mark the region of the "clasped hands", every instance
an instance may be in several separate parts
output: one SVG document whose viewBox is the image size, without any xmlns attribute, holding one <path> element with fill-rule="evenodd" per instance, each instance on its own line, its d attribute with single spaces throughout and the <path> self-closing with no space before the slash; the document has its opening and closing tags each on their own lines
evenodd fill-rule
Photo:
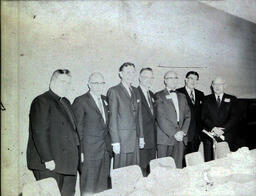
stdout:
<svg viewBox="0 0 256 196">
<path fill-rule="evenodd" d="M 113 148 L 113 152 L 116 154 L 120 154 L 120 143 L 114 143 L 112 144 Z M 145 144 L 144 138 L 139 138 L 139 148 L 142 149 L 144 148 Z"/>
<path fill-rule="evenodd" d="M 180 142 L 183 141 L 183 138 L 185 135 L 183 131 L 178 131 L 174 136 L 175 139 Z"/>
<path fill-rule="evenodd" d="M 219 137 L 223 135 L 224 133 L 224 131 L 222 131 L 226 128 L 218 127 L 214 127 L 211 131 L 211 132 L 213 135 L 214 136 Z"/>
</svg>

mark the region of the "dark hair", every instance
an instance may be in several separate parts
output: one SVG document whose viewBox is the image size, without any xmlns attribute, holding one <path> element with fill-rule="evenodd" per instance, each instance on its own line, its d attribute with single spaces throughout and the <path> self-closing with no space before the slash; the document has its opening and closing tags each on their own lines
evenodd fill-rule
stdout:
<svg viewBox="0 0 256 196">
<path fill-rule="evenodd" d="M 54 71 L 51 77 L 51 80 L 49 81 L 52 81 L 56 79 L 59 75 L 64 74 L 70 76 L 71 76 L 71 72 L 67 69 L 58 69 Z"/>
<path fill-rule="evenodd" d="M 189 71 L 188 73 L 187 71 L 186 78 L 190 77 L 188 76 L 191 75 L 196 75 L 198 80 L 199 78 L 199 74 L 197 72 L 193 71 Z"/>
<path fill-rule="evenodd" d="M 153 71 L 152 68 L 146 67 L 148 68 L 143 68 L 140 70 L 140 74 L 144 71 L 151 71 L 152 72 Z"/>
<path fill-rule="evenodd" d="M 119 72 L 123 71 L 124 66 L 125 67 L 127 67 L 131 66 L 135 68 L 135 65 L 134 64 L 129 62 L 126 62 L 122 64 L 119 69 Z"/>
</svg>

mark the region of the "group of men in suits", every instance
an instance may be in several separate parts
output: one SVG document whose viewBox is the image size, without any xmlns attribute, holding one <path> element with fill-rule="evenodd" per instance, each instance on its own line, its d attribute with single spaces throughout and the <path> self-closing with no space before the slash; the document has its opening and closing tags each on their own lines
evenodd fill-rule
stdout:
<svg viewBox="0 0 256 196">
<path fill-rule="evenodd" d="M 133 165 L 139 165 L 145 178 L 150 172 L 150 161 L 157 158 L 170 156 L 174 158 L 177 167 L 182 169 L 183 165 L 184 154 L 198 151 L 200 141 L 204 141 L 205 157 L 206 161 L 212 160 L 212 141 L 201 133 L 203 128 L 210 132 L 218 138 L 224 135 L 227 140 L 236 121 L 235 104 L 236 98 L 224 93 L 225 81 L 218 77 L 212 82 L 213 94 L 205 97 L 203 93 L 195 88 L 199 79 L 198 73 L 193 71 L 187 72 L 185 80 L 185 87 L 177 89 L 178 74 L 169 70 L 164 76 L 165 88 L 155 94 L 150 90 L 154 79 L 153 69 L 149 68 L 142 68 L 139 75 L 139 85 L 136 89 L 132 85 L 135 75 L 135 65 L 128 62 L 121 65 L 119 69 L 119 75 L 121 82 L 108 90 L 107 96 L 103 96 L 105 80 L 102 74 L 98 72 L 91 74 L 88 81 L 89 91 L 75 99 L 72 106 L 66 97 L 71 75 L 69 70 L 56 70 L 52 76 L 49 90 L 33 100 L 30 110 L 30 124 L 27 156 L 28 168 L 33 171 L 36 180 L 52 177 L 56 179 L 61 195 L 74 195 L 76 179 L 78 170 L 80 174 L 80 189 L 82 195 L 100 192 L 111 188 L 111 179 L 110 175 L 111 159 L 113 158 L 113 169 Z"/>
</svg>

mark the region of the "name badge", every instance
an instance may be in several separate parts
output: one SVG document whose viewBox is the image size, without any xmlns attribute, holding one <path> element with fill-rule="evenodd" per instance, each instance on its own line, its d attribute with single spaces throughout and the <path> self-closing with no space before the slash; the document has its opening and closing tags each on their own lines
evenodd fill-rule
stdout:
<svg viewBox="0 0 256 196">
<path fill-rule="evenodd" d="M 229 98 L 226 98 L 225 97 L 224 102 L 228 102 L 227 103 L 231 101 Z"/>
<path fill-rule="evenodd" d="M 200 101 L 200 104 L 202 104 L 202 101 Z"/>
<path fill-rule="evenodd" d="M 137 103 L 141 102 L 140 101 L 140 99 L 137 99 Z"/>
</svg>

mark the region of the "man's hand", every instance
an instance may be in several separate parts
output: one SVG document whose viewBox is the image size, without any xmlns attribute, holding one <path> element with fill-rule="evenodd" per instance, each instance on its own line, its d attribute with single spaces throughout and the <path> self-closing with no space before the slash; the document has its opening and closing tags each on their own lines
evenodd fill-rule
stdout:
<svg viewBox="0 0 256 196">
<path fill-rule="evenodd" d="M 49 170 L 51 171 L 55 169 L 55 164 L 54 160 L 46 162 L 45 163 L 45 167 Z"/>
<path fill-rule="evenodd" d="M 213 136 L 221 137 L 219 136 L 223 135 L 224 131 L 223 132 L 224 128 L 219 127 L 215 127 L 210 131 L 215 135 Z"/>
<path fill-rule="evenodd" d="M 142 149 L 144 148 L 145 144 L 144 138 L 139 138 L 139 148 Z"/>
<path fill-rule="evenodd" d="M 174 136 L 174 137 L 176 140 L 181 142 L 182 140 L 183 142 L 184 132 L 182 131 L 178 131 Z"/>
<path fill-rule="evenodd" d="M 81 163 L 85 162 L 84 161 L 84 153 L 81 153 Z"/>
<path fill-rule="evenodd" d="M 113 152 L 116 154 L 120 154 L 120 143 L 114 143 L 112 144 L 113 148 Z"/>
</svg>

